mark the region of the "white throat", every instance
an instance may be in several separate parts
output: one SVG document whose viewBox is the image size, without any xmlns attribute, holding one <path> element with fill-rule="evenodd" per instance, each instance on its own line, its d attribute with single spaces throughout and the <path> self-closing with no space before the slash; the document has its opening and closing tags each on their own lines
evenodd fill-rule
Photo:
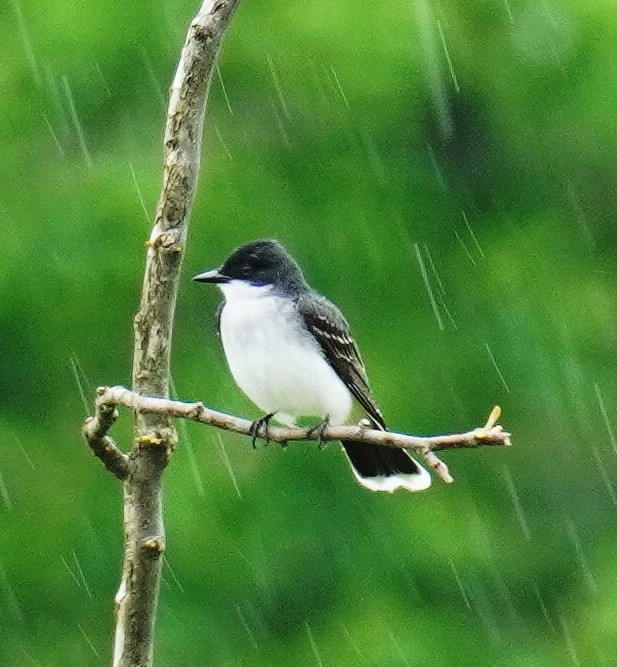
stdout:
<svg viewBox="0 0 617 667">
<path fill-rule="evenodd" d="M 218 284 L 228 304 L 235 304 L 240 302 L 244 302 L 263 297 L 271 293 L 273 289 L 273 285 L 254 285 L 242 280 L 231 280 L 230 282 Z"/>
</svg>

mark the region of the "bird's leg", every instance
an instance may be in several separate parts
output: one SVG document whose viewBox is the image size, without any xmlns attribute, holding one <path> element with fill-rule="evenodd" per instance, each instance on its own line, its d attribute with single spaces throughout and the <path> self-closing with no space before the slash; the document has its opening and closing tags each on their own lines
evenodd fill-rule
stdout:
<svg viewBox="0 0 617 667">
<path fill-rule="evenodd" d="M 307 435 L 309 438 L 313 438 L 316 434 L 319 448 L 321 450 L 323 449 L 327 441 L 325 439 L 325 433 L 329 425 L 330 418 L 327 414 L 323 421 L 320 422 L 308 430 Z"/>
<path fill-rule="evenodd" d="M 256 439 L 259 437 L 264 437 L 266 446 L 269 442 L 268 431 L 268 426 L 269 422 L 275 413 L 268 413 L 263 417 L 252 422 L 250 428 L 249 432 L 252 438 L 252 445 L 253 449 L 256 449 Z"/>
</svg>

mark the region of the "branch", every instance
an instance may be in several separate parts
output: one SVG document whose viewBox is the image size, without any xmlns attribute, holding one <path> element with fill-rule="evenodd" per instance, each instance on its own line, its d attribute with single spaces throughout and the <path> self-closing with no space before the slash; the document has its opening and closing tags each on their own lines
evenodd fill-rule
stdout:
<svg viewBox="0 0 617 667">
<path fill-rule="evenodd" d="M 428 436 L 418 436 L 395 432 L 365 428 L 360 425 L 328 426 L 320 437 L 312 428 L 294 428 L 279 426 L 269 426 L 266 433 L 260 433 L 258 437 L 280 443 L 295 441 L 314 441 L 319 439 L 327 441 L 337 441 L 341 440 L 367 443 L 412 451 L 422 456 L 435 473 L 448 483 L 453 481 L 445 464 L 435 455 L 436 451 L 484 446 L 511 446 L 510 434 L 496 423 L 500 416 L 500 409 L 496 406 L 483 427 L 459 434 Z M 253 436 L 251 421 L 207 408 L 201 402 L 191 403 L 142 395 L 121 386 L 98 388 L 97 413 L 93 419 L 102 422 L 102 416 L 117 406 L 123 406 L 141 414 L 161 414 L 170 417 L 187 419 L 244 435 Z M 147 437 L 141 440 L 142 445 L 161 444 Z"/>
<path fill-rule="evenodd" d="M 121 451 L 111 437 L 106 434 L 115 421 L 118 415 L 115 405 L 106 400 L 104 387 L 97 390 L 96 412 L 95 416 L 87 418 L 82 428 L 82 433 L 96 456 L 102 461 L 106 468 L 120 480 L 124 480 L 128 475 L 128 456 Z"/>
<path fill-rule="evenodd" d="M 201 144 L 208 91 L 223 36 L 240 0 L 205 0 L 190 26 L 171 89 L 164 140 L 163 184 L 153 228 L 149 239 L 141 301 L 134 322 L 133 388 L 137 393 L 169 396 L 171 340 L 180 269 L 196 187 L 201 155 Z M 83 432 L 94 452 L 112 473 L 124 481 L 124 554 L 121 583 L 116 597 L 117 613 L 113 667 L 148 667 L 152 665 L 154 629 L 165 541 L 161 496 L 162 476 L 177 439 L 170 416 L 164 413 L 135 412 L 136 444 L 128 458 L 105 433 L 115 418 L 113 406 L 100 394 L 96 403 L 96 416 L 84 425 Z M 159 445 L 143 447 L 144 442 Z"/>
</svg>

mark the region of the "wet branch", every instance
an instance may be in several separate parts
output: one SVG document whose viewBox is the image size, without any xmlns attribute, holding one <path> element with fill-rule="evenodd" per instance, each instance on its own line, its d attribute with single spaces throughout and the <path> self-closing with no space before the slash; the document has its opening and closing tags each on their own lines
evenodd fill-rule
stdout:
<svg viewBox="0 0 617 667">
<path fill-rule="evenodd" d="M 196 187 L 201 157 L 201 144 L 209 86 L 223 36 L 240 0 L 204 0 L 198 13 L 191 23 L 171 88 L 164 139 L 163 183 L 152 231 L 149 238 L 141 301 L 134 323 L 133 387 L 136 394 L 169 396 L 171 340 L 180 269 Z M 162 476 L 177 439 L 171 416 L 162 411 L 154 412 L 135 411 L 135 444 L 129 455 L 124 454 L 107 433 L 116 416 L 115 406 L 98 399 L 96 415 L 84 423 L 83 433 L 94 452 L 110 472 L 123 481 L 124 505 L 124 553 L 121 582 L 116 597 L 116 626 L 113 657 L 113 667 L 151 667 L 153 659 L 154 629 L 158 602 L 165 537 L 162 509 Z"/>
<path fill-rule="evenodd" d="M 122 481 L 128 476 L 128 456 L 120 450 L 112 438 L 107 433 L 117 418 L 118 413 L 113 403 L 105 402 L 96 402 L 96 415 L 87 418 L 82 428 L 82 432 L 93 452 L 102 462 L 109 471 Z"/>
<path fill-rule="evenodd" d="M 464 433 L 432 436 L 418 436 L 395 432 L 370 429 L 357 425 L 327 427 L 321 436 L 322 440 L 331 441 L 345 440 L 406 449 L 420 455 L 439 477 L 450 484 L 453 480 L 445 463 L 438 458 L 434 452 L 449 449 L 473 448 L 481 446 L 510 446 L 510 434 L 496 423 L 500 416 L 500 409 L 495 407 L 484 426 Z M 142 414 L 156 414 L 191 420 L 240 434 L 252 436 L 251 421 L 213 410 L 199 402 L 193 403 L 141 395 L 122 386 L 97 388 L 96 415 L 90 419 L 102 424 L 105 415 L 121 406 Z M 311 428 L 294 428 L 279 426 L 268 426 L 267 437 L 269 441 L 281 443 L 316 440 L 319 436 L 310 433 Z M 159 445 L 158 441 L 145 436 L 141 441 L 141 445 Z M 95 453 L 101 457 L 89 439 Z M 265 439 L 266 434 L 262 433 L 258 436 Z"/>
</svg>

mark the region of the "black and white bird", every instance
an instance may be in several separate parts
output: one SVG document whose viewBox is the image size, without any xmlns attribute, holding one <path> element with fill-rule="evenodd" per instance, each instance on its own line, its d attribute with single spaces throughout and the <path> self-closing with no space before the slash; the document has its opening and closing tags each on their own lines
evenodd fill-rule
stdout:
<svg viewBox="0 0 617 667">
<path fill-rule="evenodd" d="M 338 308 L 308 285 L 298 264 L 276 240 L 260 240 L 235 249 L 220 268 L 201 273 L 192 280 L 219 285 L 225 298 L 218 312 L 218 326 L 229 368 L 238 386 L 267 416 L 292 427 L 299 417 L 316 417 L 334 425 L 357 423 L 366 415 L 372 427 L 385 430 L 385 422 L 372 396 L 363 362 L 347 322 Z M 400 487 L 415 492 L 428 488 L 431 481 L 429 473 L 403 450 L 356 442 L 341 442 L 356 478 L 364 487 L 374 491 L 392 492 Z"/>
</svg>

